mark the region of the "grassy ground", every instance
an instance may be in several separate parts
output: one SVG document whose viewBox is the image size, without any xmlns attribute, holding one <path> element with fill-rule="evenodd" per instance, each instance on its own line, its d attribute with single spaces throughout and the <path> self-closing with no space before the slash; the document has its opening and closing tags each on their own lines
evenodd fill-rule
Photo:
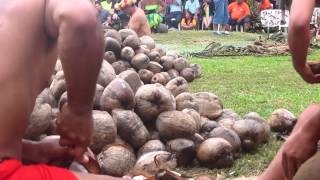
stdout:
<svg viewBox="0 0 320 180">
<path fill-rule="evenodd" d="M 205 59 L 192 58 L 192 62 L 201 65 L 203 72 L 203 77 L 190 84 L 192 92 L 207 91 L 212 92 L 219 96 L 224 104 L 224 107 L 234 109 L 240 116 L 252 111 L 257 112 L 262 116 L 267 119 L 275 109 L 282 108 L 286 108 L 298 116 L 309 104 L 320 101 L 319 86 L 306 84 L 295 72 L 291 64 L 290 56 L 276 57 L 256 57 L 249 56 L 245 57 L 224 57 Z M 226 44 L 232 44 L 241 45 L 250 43 L 260 35 L 254 34 L 239 33 L 220 37 L 213 36 L 210 31 L 198 32 L 171 32 L 168 34 L 155 35 L 156 42 L 161 44 L 166 50 L 173 50 L 180 53 L 201 50 L 205 45 L 214 40 Z M 212 170 L 205 168 L 184 168 L 179 170 L 188 174 L 197 175 L 209 174 L 213 176 L 217 173 L 223 174 L 228 177 L 259 175 L 267 166 L 279 148 L 282 142 L 274 140 L 262 146 L 254 154 L 243 154 L 242 158 L 237 160 L 232 168 L 217 170 Z M 316 60 L 320 55 L 320 51 L 316 51 L 310 55 L 309 59 Z"/>
</svg>

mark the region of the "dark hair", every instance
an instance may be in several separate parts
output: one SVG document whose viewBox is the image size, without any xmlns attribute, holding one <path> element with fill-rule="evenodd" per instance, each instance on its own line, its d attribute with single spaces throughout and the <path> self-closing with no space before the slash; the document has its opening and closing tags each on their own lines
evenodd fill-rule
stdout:
<svg viewBox="0 0 320 180">
<path fill-rule="evenodd" d="M 186 10 L 184 14 L 184 18 L 186 19 L 186 14 L 189 13 L 191 17 L 192 21 L 194 17 L 194 13 L 193 15 L 189 10 Z"/>
<path fill-rule="evenodd" d="M 96 0 L 95 3 L 96 4 L 102 5 L 100 4 L 102 3 L 98 0 Z"/>
</svg>

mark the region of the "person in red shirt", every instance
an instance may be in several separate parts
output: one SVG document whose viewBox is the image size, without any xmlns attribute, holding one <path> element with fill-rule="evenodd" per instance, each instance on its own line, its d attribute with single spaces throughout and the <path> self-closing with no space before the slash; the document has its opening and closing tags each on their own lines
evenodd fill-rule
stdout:
<svg viewBox="0 0 320 180">
<path fill-rule="evenodd" d="M 250 25 L 250 9 L 247 3 L 244 2 L 244 0 L 238 0 L 235 2 L 231 3 L 228 7 L 228 12 L 230 13 L 229 24 L 229 25 L 233 26 L 238 25 L 244 25 L 244 30 L 246 31 L 249 29 Z"/>
<path fill-rule="evenodd" d="M 258 0 L 259 6 L 258 7 L 260 12 L 267 9 L 272 9 L 273 6 L 272 5 L 269 0 Z"/>
</svg>

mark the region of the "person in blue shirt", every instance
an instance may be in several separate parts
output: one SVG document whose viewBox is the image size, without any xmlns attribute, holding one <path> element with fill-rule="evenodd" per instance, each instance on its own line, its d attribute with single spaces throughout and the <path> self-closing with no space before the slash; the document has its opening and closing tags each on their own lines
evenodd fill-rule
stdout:
<svg viewBox="0 0 320 180">
<path fill-rule="evenodd" d="M 178 29 L 178 25 L 181 19 L 182 15 L 182 4 L 181 0 L 172 0 L 172 1 L 168 3 L 169 7 L 169 12 L 166 17 L 166 22 L 168 26 L 168 28 L 173 28 Z"/>
<path fill-rule="evenodd" d="M 194 16 L 196 19 L 199 13 L 199 11 L 200 5 L 198 0 L 187 0 L 186 4 L 185 5 L 185 11 L 189 11 L 193 16 L 194 14 Z"/>
<path fill-rule="evenodd" d="M 107 10 L 103 9 L 100 1 L 96 1 L 95 4 L 95 6 L 97 10 L 97 15 L 99 20 L 101 24 L 105 22 L 105 20 L 106 22 L 109 15 L 109 12 Z"/>
</svg>

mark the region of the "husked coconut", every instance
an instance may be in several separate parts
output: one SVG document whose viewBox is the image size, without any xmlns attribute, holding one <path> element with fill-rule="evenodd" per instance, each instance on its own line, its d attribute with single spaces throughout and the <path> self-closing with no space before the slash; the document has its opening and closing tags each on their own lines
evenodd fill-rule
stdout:
<svg viewBox="0 0 320 180">
<path fill-rule="evenodd" d="M 134 50 L 130 47 L 126 46 L 128 47 L 124 47 L 121 51 L 121 56 L 122 60 L 129 61 L 130 63 L 131 59 L 135 56 L 135 54 Z"/>
<path fill-rule="evenodd" d="M 117 73 L 117 75 L 124 71 L 126 71 L 128 68 L 128 66 L 125 61 L 117 61 L 113 63 L 112 62 L 112 66 L 115 72 L 116 75 Z"/>
<path fill-rule="evenodd" d="M 236 121 L 236 120 L 240 120 L 241 118 L 234 110 L 230 109 L 223 109 L 222 111 L 222 115 L 219 117 L 215 119 L 215 121 L 219 121 L 223 119 L 232 119 Z"/>
<path fill-rule="evenodd" d="M 152 49 L 152 51 L 155 51 L 159 53 L 160 57 L 167 55 L 166 54 L 166 52 L 161 48 L 159 47 L 155 47 L 157 48 Z"/>
<path fill-rule="evenodd" d="M 112 80 L 116 78 L 116 73 L 112 65 L 111 66 L 108 62 L 104 61 L 103 60 L 102 65 L 98 76 L 97 83 L 104 87 L 106 87 Z"/>
<path fill-rule="evenodd" d="M 117 59 L 115 55 L 112 51 L 108 51 L 104 53 L 104 58 L 107 62 L 111 64 L 117 61 Z"/>
<path fill-rule="evenodd" d="M 197 103 L 196 98 L 193 94 L 186 92 L 184 92 L 182 93 L 177 96 L 176 97 L 177 110 L 181 110 L 180 111 L 187 108 L 193 109 L 199 112 L 199 107 Z"/>
<path fill-rule="evenodd" d="M 117 128 L 115 123 L 111 116 L 108 112 L 102 111 L 93 111 L 93 122 L 94 128 L 91 145 L 90 146 L 93 152 L 97 153 L 101 152 L 102 148 L 106 145 L 111 143 L 115 140 L 117 133 Z"/>
<path fill-rule="evenodd" d="M 134 35 L 130 35 L 123 41 L 123 45 L 126 46 L 128 46 L 135 50 L 138 49 L 139 49 L 140 45 L 141 45 L 141 41 L 140 40 L 138 37 L 139 36 Z"/>
<path fill-rule="evenodd" d="M 222 119 L 218 121 L 219 125 L 226 128 L 233 129 L 234 123 L 237 122 L 233 119 L 229 118 L 224 118 L 226 119 Z"/>
<path fill-rule="evenodd" d="M 156 127 L 160 134 L 160 136 L 167 140 L 178 138 L 188 138 L 192 136 L 196 133 L 197 133 L 197 124 L 191 116 L 187 114 L 180 111 L 165 111 L 167 112 L 162 112 L 158 117 L 156 121 Z"/>
<path fill-rule="evenodd" d="M 55 68 L 55 72 L 63 71 L 62 64 L 60 60 L 59 59 L 56 61 Z"/>
<path fill-rule="evenodd" d="M 168 83 L 171 79 L 170 75 L 166 72 L 160 72 L 166 79 L 166 80 Z"/>
<path fill-rule="evenodd" d="M 134 93 L 135 94 L 136 92 L 143 84 L 140 79 L 139 75 L 136 71 L 132 70 L 127 70 L 123 72 L 118 75 L 118 78 L 125 80 L 130 86 Z"/>
<path fill-rule="evenodd" d="M 148 140 L 149 138 L 149 133 L 148 131 L 141 120 L 133 111 L 116 109 L 112 111 L 112 115 L 117 124 L 118 133 L 122 139 L 123 139 L 135 148 L 137 149 L 144 145 Z"/>
<path fill-rule="evenodd" d="M 205 116 L 209 118 L 210 119 L 214 119 L 222 115 L 222 111 L 223 107 L 222 103 L 219 98 L 215 94 L 207 92 L 200 92 L 194 94 L 196 98 L 196 101 L 199 107 L 199 112 L 201 116 Z"/>
<path fill-rule="evenodd" d="M 96 88 L 94 98 L 94 109 L 99 110 L 101 106 L 100 105 L 100 100 L 102 96 L 104 89 L 104 87 L 98 84 L 96 84 Z"/>
<path fill-rule="evenodd" d="M 175 59 L 173 58 L 175 57 L 169 56 L 163 56 L 162 58 L 161 56 L 160 62 L 162 65 L 164 70 L 167 71 L 173 68 L 173 64 Z"/>
<path fill-rule="evenodd" d="M 173 79 L 180 76 L 179 72 L 178 71 L 174 69 L 171 69 L 167 71 L 171 78 L 172 79 Z"/>
<path fill-rule="evenodd" d="M 176 102 L 169 90 L 168 90 L 160 84 L 148 84 L 150 85 L 145 85 L 139 88 L 135 95 L 135 100 L 136 104 L 135 111 L 144 122 L 154 122 L 160 113 L 166 111 L 171 111 L 176 109 Z"/>
<path fill-rule="evenodd" d="M 142 36 L 141 38 L 140 36 L 141 43 L 142 45 L 146 45 L 148 48 L 149 49 L 151 50 L 155 48 L 155 42 L 152 37 L 148 36 Z"/>
<path fill-rule="evenodd" d="M 121 41 L 121 36 L 119 32 L 113 29 L 108 29 L 107 32 L 105 32 L 104 36 L 107 37 L 113 38 L 119 42 L 121 45 L 122 39 Z"/>
<path fill-rule="evenodd" d="M 48 129 L 53 118 L 52 109 L 49 104 L 35 104 L 34 108 L 31 114 L 29 119 L 29 123 L 25 132 L 24 137 L 26 139 L 35 140 L 40 137 L 40 135 L 44 134 L 47 130 Z"/>
<path fill-rule="evenodd" d="M 152 76 L 153 78 L 154 73 L 146 69 L 140 69 L 138 73 L 141 80 L 144 84 L 150 84 L 151 82 Z"/>
<path fill-rule="evenodd" d="M 67 90 L 66 87 L 66 81 L 63 79 L 58 80 L 54 79 L 50 86 L 50 88 L 49 88 L 56 100 L 59 100 L 62 94 Z"/>
<path fill-rule="evenodd" d="M 283 133 L 287 132 L 291 132 L 297 120 L 293 113 L 292 113 L 286 109 L 278 109 L 274 111 L 269 119 L 269 123 L 273 131 Z"/>
<path fill-rule="evenodd" d="M 182 112 L 187 114 L 191 116 L 193 118 L 197 125 L 197 132 L 200 132 L 201 126 L 201 117 L 199 113 L 193 109 L 187 109 L 189 108 L 185 109 L 182 111 Z"/>
<path fill-rule="evenodd" d="M 258 113 L 254 112 L 249 112 L 251 113 L 246 114 L 243 119 L 245 120 L 250 119 L 254 120 L 262 124 L 264 128 L 264 132 L 263 135 L 264 133 L 262 140 L 263 142 L 267 142 L 269 139 L 271 135 L 271 130 L 269 125 L 265 119 L 261 117 Z"/>
<path fill-rule="evenodd" d="M 57 102 L 55 98 L 49 88 L 46 88 L 37 96 L 36 101 L 37 104 L 43 104 L 47 103 L 48 104 L 52 107 L 56 107 L 57 106 Z"/>
<path fill-rule="evenodd" d="M 152 50 L 148 55 L 148 56 L 150 59 L 150 60 L 155 62 L 160 63 L 161 59 L 160 60 L 161 57 L 159 52 L 155 50 Z"/>
<path fill-rule="evenodd" d="M 177 159 L 177 162 L 178 166 L 186 166 L 191 164 L 193 160 L 196 155 L 196 147 L 194 142 L 188 139 L 180 138 L 179 139 L 175 139 L 171 140 L 166 143 L 166 147 L 168 151 L 175 154 Z"/>
<path fill-rule="evenodd" d="M 142 156 L 142 155 L 150 152 L 161 151 L 165 151 L 166 148 L 164 144 L 159 140 L 151 140 L 147 142 L 139 149 L 139 150 L 137 154 L 137 156 L 138 158 Z"/>
<path fill-rule="evenodd" d="M 188 82 L 182 77 L 177 77 L 171 80 L 166 84 L 166 88 L 171 91 L 171 92 L 175 97 L 182 93 L 189 91 L 188 90 Z"/>
<path fill-rule="evenodd" d="M 159 63 L 155 62 L 150 62 L 148 67 L 146 68 L 149 70 L 153 72 L 154 74 L 159 73 L 161 72 L 163 68 Z"/>
<path fill-rule="evenodd" d="M 190 66 L 193 70 L 195 77 L 196 78 L 200 78 L 202 74 L 202 71 L 200 65 L 196 64 L 191 64 Z"/>
<path fill-rule="evenodd" d="M 144 69 L 148 68 L 150 61 L 150 60 L 147 55 L 140 53 L 138 54 L 137 54 L 132 58 L 131 63 L 134 68 L 140 70 L 140 69 Z"/>
<path fill-rule="evenodd" d="M 133 152 L 122 146 L 116 145 L 112 146 L 109 147 L 109 148 L 102 152 L 97 156 L 98 162 L 100 166 L 102 173 L 108 175 L 112 176 L 121 177 L 127 174 L 130 170 L 130 169 L 134 167 L 136 162 L 136 158 Z"/>
<path fill-rule="evenodd" d="M 130 86 L 125 80 L 118 78 L 116 78 L 105 88 L 100 101 L 101 109 L 110 112 L 114 109 L 120 108 L 121 109 L 127 109 L 129 110 L 133 109 L 135 103 L 134 102 L 134 94 Z"/>
<path fill-rule="evenodd" d="M 184 77 L 188 82 L 192 82 L 195 78 L 195 76 L 192 68 L 186 68 L 184 69 L 180 72 L 180 76 Z"/>
<path fill-rule="evenodd" d="M 115 39 L 110 37 L 106 37 L 105 40 L 105 51 L 113 51 L 116 55 L 120 55 L 121 48 L 121 44 Z"/>
<path fill-rule="evenodd" d="M 153 84 L 158 83 L 164 85 L 167 83 L 166 80 L 165 76 L 164 75 L 160 73 L 156 73 L 156 75 L 155 73 L 151 80 L 152 85 Z"/>
<path fill-rule="evenodd" d="M 136 32 L 130 29 L 123 29 L 119 30 L 120 35 L 123 42 L 129 35 L 132 35 L 137 36 Z"/>
<path fill-rule="evenodd" d="M 174 69 L 175 69 L 180 72 L 181 71 L 189 66 L 188 65 L 188 64 L 186 59 L 181 57 L 176 59 L 175 59 L 173 63 Z"/>
<path fill-rule="evenodd" d="M 209 138 L 201 144 L 197 152 L 197 158 L 201 164 L 210 168 L 223 168 L 232 166 L 233 162 L 232 147 L 229 142 L 221 138 Z"/>
</svg>

